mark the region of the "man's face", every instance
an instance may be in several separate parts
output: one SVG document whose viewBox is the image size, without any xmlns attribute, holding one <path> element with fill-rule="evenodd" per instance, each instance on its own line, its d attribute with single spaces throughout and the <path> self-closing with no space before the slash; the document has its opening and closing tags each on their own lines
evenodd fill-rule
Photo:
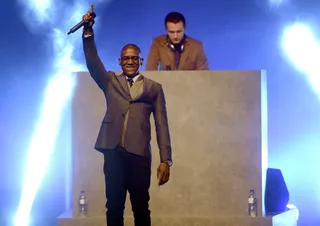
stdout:
<svg viewBox="0 0 320 226">
<path fill-rule="evenodd" d="M 167 22 L 166 26 L 168 35 L 170 40 L 173 44 L 179 44 L 183 38 L 185 31 L 185 30 L 184 26 L 182 22 L 175 23 L 169 22 Z"/>
<path fill-rule="evenodd" d="M 136 75 L 139 70 L 140 65 L 140 61 L 139 52 L 136 48 L 132 47 L 129 46 L 129 47 L 123 50 L 121 54 L 121 58 L 119 59 L 119 63 L 125 75 L 126 74 L 128 76 L 132 76 Z"/>
</svg>

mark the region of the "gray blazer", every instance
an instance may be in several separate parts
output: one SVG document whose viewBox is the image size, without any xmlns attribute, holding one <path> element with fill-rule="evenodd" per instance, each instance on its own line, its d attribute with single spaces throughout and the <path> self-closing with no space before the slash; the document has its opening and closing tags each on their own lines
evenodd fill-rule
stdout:
<svg viewBox="0 0 320 226">
<path fill-rule="evenodd" d="M 120 145 L 124 146 L 127 151 L 142 156 L 151 156 L 150 143 L 151 138 L 150 123 L 150 115 L 153 113 L 155 124 L 158 145 L 160 152 L 160 158 L 161 162 L 166 161 L 172 162 L 172 154 L 167 114 L 165 96 L 161 84 L 158 83 L 141 75 L 135 91 L 130 93 L 126 78 L 123 74 L 117 76 L 114 72 L 106 71 L 98 55 L 93 36 L 87 38 L 83 38 L 83 46 L 87 67 L 93 79 L 103 92 L 105 96 L 107 104 L 107 109 L 101 125 L 98 137 L 94 148 L 102 153 L 110 149 L 114 149 Z M 134 92 L 138 95 L 133 95 Z"/>
</svg>

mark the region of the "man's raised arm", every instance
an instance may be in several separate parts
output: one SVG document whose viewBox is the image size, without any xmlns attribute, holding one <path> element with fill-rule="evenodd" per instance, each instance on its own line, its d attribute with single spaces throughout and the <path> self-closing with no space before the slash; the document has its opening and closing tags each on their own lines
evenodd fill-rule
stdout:
<svg viewBox="0 0 320 226">
<path fill-rule="evenodd" d="M 110 81 L 110 77 L 112 74 L 111 72 L 107 72 L 98 54 L 94 39 L 94 32 L 92 28 L 92 27 L 94 23 L 94 18 L 92 17 L 90 12 L 89 12 L 83 16 L 83 20 L 87 22 L 85 26 L 84 26 L 82 38 L 83 40 L 83 48 L 87 67 L 92 77 L 100 88 L 103 90 L 107 87 L 107 83 Z"/>
</svg>

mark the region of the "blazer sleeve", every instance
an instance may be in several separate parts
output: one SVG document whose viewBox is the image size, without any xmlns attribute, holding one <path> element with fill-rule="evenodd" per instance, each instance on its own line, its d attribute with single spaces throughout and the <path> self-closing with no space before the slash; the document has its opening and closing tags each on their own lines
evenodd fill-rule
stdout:
<svg viewBox="0 0 320 226">
<path fill-rule="evenodd" d="M 160 161 L 162 162 L 166 162 L 170 165 L 172 165 L 172 150 L 171 145 L 169 128 L 167 114 L 165 97 L 164 92 L 161 85 L 159 85 L 159 86 L 156 98 L 154 104 L 154 109 L 153 114 L 154 116 L 156 133 L 157 141 L 160 153 Z"/>
<path fill-rule="evenodd" d="M 158 47 L 156 45 L 154 40 L 153 40 L 147 57 L 147 61 L 145 69 L 147 72 L 147 70 L 156 71 L 158 70 L 160 60 L 159 51 Z"/>
<path fill-rule="evenodd" d="M 109 81 L 110 81 L 111 77 L 114 73 L 112 72 L 107 72 L 98 54 L 94 39 L 94 35 L 89 36 L 91 37 L 82 37 L 83 41 L 83 48 L 87 67 L 91 76 L 99 87 L 103 90 L 105 90 Z"/>
<path fill-rule="evenodd" d="M 196 70 L 209 70 L 208 62 L 205 52 L 203 48 L 203 44 L 201 42 L 200 45 L 199 50 L 197 54 L 196 65 Z"/>
</svg>

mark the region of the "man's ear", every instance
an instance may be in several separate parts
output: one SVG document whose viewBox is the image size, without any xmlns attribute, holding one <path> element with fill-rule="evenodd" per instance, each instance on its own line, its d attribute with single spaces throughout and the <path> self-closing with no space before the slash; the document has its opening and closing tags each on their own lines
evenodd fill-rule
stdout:
<svg viewBox="0 0 320 226">
<path fill-rule="evenodd" d="M 144 61 L 144 58 L 140 58 L 140 66 L 142 66 Z"/>
<path fill-rule="evenodd" d="M 121 67 L 121 60 L 122 59 L 118 58 L 118 62 Z"/>
</svg>

